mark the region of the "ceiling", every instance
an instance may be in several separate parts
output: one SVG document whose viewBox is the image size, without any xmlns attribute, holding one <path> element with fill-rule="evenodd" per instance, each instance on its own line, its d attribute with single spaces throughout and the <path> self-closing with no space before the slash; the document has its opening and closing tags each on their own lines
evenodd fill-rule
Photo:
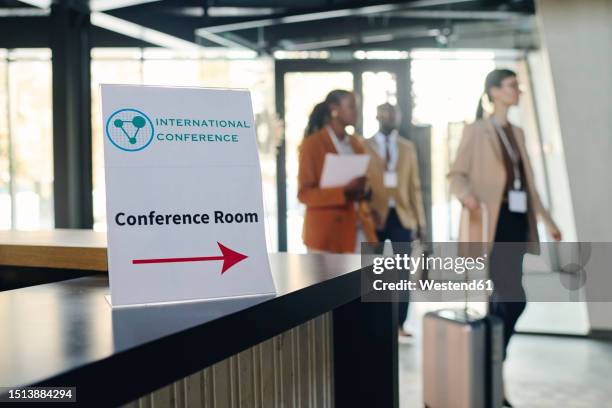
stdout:
<svg viewBox="0 0 612 408">
<path fill-rule="evenodd" d="M 401 1 L 315 0 L 111 0 L 54 0 L 63 6 L 77 9 L 85 13 L 91 12 L 92 30 L 92 47 L 165 46 L 171 48 L 223 47 L 254 50 L 262 54 L 271 54 L 276 51 L 313 51 L 326 50 L 334 52 L 361 50 L 405 50 L 415 48 L 502 48 L 525 49 L 538 47 L 534 30 L 534 0 L 423 0 Z M 51 30 L 49 15 L 50 0 L 0 0 L 0 48 L 45 46 Z"/>
</svg>

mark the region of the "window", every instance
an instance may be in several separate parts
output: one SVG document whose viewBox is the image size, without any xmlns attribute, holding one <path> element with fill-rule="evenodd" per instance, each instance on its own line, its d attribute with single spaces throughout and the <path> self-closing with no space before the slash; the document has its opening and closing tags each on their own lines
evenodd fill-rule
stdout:
<svg viewBox="0 0 612 408">
<path fill-rule="evenodd" d="M 54 227 L 53 206 L 53 163 L 52 130 L 51 55 L 48 49 L 0 50 L 0 228 L 26 230 L 50 229 Z"/>
</svg>

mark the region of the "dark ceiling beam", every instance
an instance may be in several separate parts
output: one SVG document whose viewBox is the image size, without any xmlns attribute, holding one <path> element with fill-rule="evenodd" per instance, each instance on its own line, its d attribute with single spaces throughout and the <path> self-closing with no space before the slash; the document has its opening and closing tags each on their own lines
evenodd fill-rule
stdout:
<svg viewBox="0 0 612 408">
<path fill-rule="evenodd" d="M 116 10 L 106 13 L 114 17 L 162 32 L 167 33 L 184 40 L 194 42 L 194 30 L 200 20 L 192 17 L 182 17 L 170 15 L 166 15 L 150 12 L 137 12 L 136 7 L 128 12 L 125 12 L 120 10 Z"/>
<path fill-rule="evenodd" d="M 457 24 L 493 21 L 497 24 L 525 25 L 523 21 L 533 8 L 533 0 L 421 0 L 411 1 L 379 0 L 317 0 L 302 2 L 291 0 L 208 0 L 211 7 L 268 7 L 277 11 L 285 10 L 284 14 L 277 14 L 268 18 L 235 16 L 227 17 L 214 17 L 178 12 L 186 8 L 203 10 L 206 5 L 205 0 L 91 0 L 95 8 L 109 10 L 98 14 L 109 15 L 140 27 L 120 31 L 113 36 L 114 25 L 100 27 L 99 34 L 92 33 L 92 46 L 112 46 L 113 41 L 117 41 L 119 47 L 131 44 L 164 46 L 164 40 L 153 44 L 137 32 L 152 30 L 175 38 L 174 42 L 179 48 L 183 42 L 206 47 L 221 45 L 234 48 L 247 48 L 262 53 L 284 48 L 281 44 L 297 47 L 313 47 L 318 42 L 326 43 L 331 48 L 351 47 L 356 44 L 368 44 L 373 48 L 405 37 L 395 31 L 407 28 L 429 30 L 432 36 L 435 30 L 451 30 Z M 10 22 L 19 16 L 0 19 L 0 42 L 43 46 L 47 41 L 38 24 L 32 25 L 32 31 Z M 25 4 L 42 4 L 51 0 L 0 0 L 0 11 L 19 8 L 44 14 L 44 10 L 26 7 Z M 84 0 L 52 0 L 80 7 L 88 3 Z M 15 38 L 14 32 L 27 32 L 22 39 Z M 198 28 L 204 27 L 197 38 L 194 33 Z M 135 33 L 132 40 L 128 40 L 131 31 Z"/>
<path fill-rule="evenodd" d="M 413 7 L 431 10 L 437 10 L 442 11 L 446 10 L 467 11 L 473 10 L 490 11 L 506 11 L 523 12 L 533 14 L 535 11 L 534 0 L 474 0 L 458 3 L 454 3 L 450 1 L 440 0 L 436 0 L 428 1 L 426 0 L 421 2 L 420 7 Z"/>
<path fill-rule="evenodd" d="M 262 44 L 260 44 L 256 41 L 250 41 L 236 34 L 232 33 L 225 33 L 224 36 L 231 41 L 235 42 L 235 43 L 244 47 L 244 48 L 256 51 L 263 55 L 267 55 L 268 53 L 267 48 Z"/>
<path fill-rule="evenodd" d="M 458 24 L 469 27 L 475 24 L 473 20 L 448 20 L 442 19 L 432 20 L 373 17 L 357 17 L 322 21 L 317 24 L 317 30 L 312 30 L 312 24 L 304 23 L 268 27 L 263 32 L 264 46 L 271 51 L 279 50 L 320 49 L 316 42 L 322 42 L 332 48 L 344 47 L 350 38 L 350 44 L 371 44 L 375 46 L 386 41 L 390 41 L 421 35 L 432 37 L 452 35 Z M 532 16 L 520 15 L 519 17 L 507 20 L 479 20 L 479 25 L 503 27 L 516 32 L 529 31 L 533 30 Z M 243 37 L 253 40 L 258 37 L 256 30 L 246 30 L 237 33 Z"/>
<path fill-rule="evenodd" d="M 193 36 L 188 39 L 182 38 L 174 34 L 173 30 L 169 29 L 168 25 L 162 24 L 160 28 L 140 24 L 113 16 L 111 14 L 99 12 L 91 12 L 91 23 L 96 26 L 122 34 L 143 41 L 154 44 L 157 46 L 170 49 L 191 50 L 200 50 L 201 46 L 194 42 Z"/>
<path fill-rule="evenodd" d="M 19 0 L 22 2 L 29 5 L 41 8 L 47 8 L 52 2 L 54 6 L 61 5 L 62 7 L 90 14 L 91 18 L 91 24 L 107 30 L 113 31 L 124 36 L 132 37 L 138 41 L 163 47 L 174 49 L 199 49 L 202 47 L 196 43 L 192 28 L 189 29 L 185 39 L 173 35 L 166 25 L 162 24 L 159 28 L 155 28 L 119 18 L 108 13 L 94 10 L 90 13 L 88 1 L 60 0 Z M 101 2 L 97 8 L 102 9 L 109 9 L 112 7 L 129 7 L 134 8 L 155 2 L 159 2 L 161 0 L 96 0 Z M 176 0 L 177 3 L 181 0 Z"/>
<path fill-rule="evenodd" d="M 211 38 L 196 38 L 194 31 L 201 26 L 203 21 L 208 21 L 214 24 L 218 24 L 222 22 L 235 22 L 242 21 L 244 17 L 232 17 L 222 18 L 204 17 L 180 14 L 175 12 L 178 6 L 179 8 L 184 7 L 188 4 L 183 1 L 172 1 L 171 3 L 165 2 L 146 3 L 135 7 L 130 7 L 109 11 L 109 15 L 160 31 L 166 32 L 187 41 L 193 41 L 203 45 L 209 43 L 218 47 L 217 41 L 219 37 L 210 35 Z M 240 47 L 238 44 L 228 42 L 223 46 L 229 46 Z"/>
<path fill-rule="evenodd" d="M 395 45 L 402 45 L 402 41 L 423 38 L 430 38 L 434 40 L 428 42 L 433 46 L 455 46 L 460 47 L 465 44 L 472 49 L 478 46 L 483 48 L 492 47 L 499 44 L 501 48 L 536 48 L 537 44 L 532 16 L 524 16 L 519 19 L 496 21 L 483 21 L 476 23 L 469 21 L 460 22 L 454 21 L 450 24 L 446 21 L 440 20 L 435 24 L 423 24 L 423 21 L 412 24 L 396 24 L 375 28 L 362 21 L 362 24 L 349 24 L 350 29 L 341 29 L 347 24 L 339 24 L 333 25 L 330 21 L 323 26 L 315 33 L 311 31 L 294 32 L 290 35 L 280 35 L 272 41 L 271 28 L 267 31 L 268 46 L 273 50 L 313 50 L 336 49 L 381 49 Z M 286 34 L 286 27 L 279 27 L 278 30 L 284 30 Z"/>
<path fill-rule="evenodd" d="M 144 4 L 140 6 L 114 10 L 108 12 L 110 15 L 130 21 L 145 25 L 149 22 L 156 23 L 162 22 L 172 27 L 183 26 L 187 30 L 191 30 L 190 34 L 193 39 L 194 36 L 193 32 L 204 24 L 217 25 L 229 23 L 235 23 L 244 21 L 245 17 L 239 17 L 235 16 L 229 17 L 221 17 L 201 16 L 187 15 L 176 13 L 176 9 L 163 3 L 153 3 L 149 4 Z"/>
<path fill-rule="evenodd" d="M 199 42 L 202 46 L 223 46 L 228 48 L 252 50 L 257 52 L 261 55 L 268 55 L 268 47 L 267 47 L 256 42 L 242 37 L 236 34 L 230 33 L 217 34 L 211 33 L 200 33 L 203 34 L 195 39 L 198 41 L 204 40 L 210 44 L 206 44 Z"/>
<path fill-rule="evenodd" d="M 50 24 L 49 17 L 12 17 L 10 18 L 2 18 L 0 21 L 0 48 L 46 48 L 50 46 L 49 40 Z"/>
<path fill-rule="evenodd" d="M 445 46 L 441 44 L 434 38 L 405 39 L 379 43 L 375 44 L 353 44 L 349 46 L 335 48 L 331 50 L 332 56 L 336 53 L 351 53 L 355 51 L 409 51 L 415 49 L 449 49 L 447 48 L 475 49 L 480 50 L 484 48 L 516 50 L 518 45 L 510 39 L 512 38 L 503 32 L 498 34 L 485 37 L 467 39 L 463 39 L 456 42 L 451 42 Z M 519 48 L 523 50 L 528 49 L 534 49 L 534 46 L 524 42 Z"/>
<path fill-rule="evenodd" d="M 23 3 L 35 7 L 42 9 L 49 9 L 53 6 L 59 6 L 76 11 L 77 12 L 86 14 L 89 13 L 89 1 L 59 0 L 19 0 Z"/>
<path fill-rule="evenodd" d="M 537 37 L 532 31 L 518 31 L 514 28 L 509 26 L 503 27 L 499 27 L 495 24 L 490 24 L 486 26 L 482 26 L 478 31 L 471 28 L 472 24 L 462 24 L 455 29 L 458 35 L 452 34 L 447 38 L 448 43 L 444 44 L 439 43 L 437 38 L 421 38 L 399 39 L 386 42 L 381 42 L 374 44 L 352 44 L 346 47 L 341 47 L 334 49 L 334 51 L 379 50 L 408 50 L 416 48 L 439 48 L 494 49 L 513 49 L 528 50 L 538 48 Z"/>
<path fill-rule="evenodd" d="M 268 8 L 281 7 L 297 9 L 298 7 L 295 1 L 291 0 L 215 0 L 210 5 L 217 7 L 261 7 Z M 385 1 L 380 1 L 372 0 L 368 1 L 360 0 L 308 0 L 300 2 L 299 8 L 305 9 L 310 9 L 359 7 L 372 5 L 378 3 L 385 3 Z M 456 0 L 404 0 L 404 3 L 408 3 L 413 4 L 413 7 L 443 7 L 454 4 L 458 4 Z M 464 0 L 468 3 L 481 3 L 485 2 L 492 3 L 509 0 Z"/>
<path fill-rule="evenodd" d="M 442 29 L 425 26 L 414 26 L 412 27 L 405 27 L 400 29 L 388 30 L 355 31 L 351 33 L 347 33 L 344 37 L 337 37 L 324 36 L 317 38 L 302 38 L 280 41 L 278 45 L 285 50 L 294 51 L 317 50 L 354 46 L 362 44 L 376 45 L 402 39 L 436 38 L 442 33 Z"/>
<path fill-rule="evenodd" d="M 18 0 L 0 0 L 0 8 L 7 8 L 26 7 L 32 7 L 28 5 L 25 5 L 22 1 Z"/>
<path fill-rule="evenodd" d="M 433 28 L 440 28 L 450 27 L 457 23 L 470 22 L 475 20 L 461 19 L 450 20 L 444 19 L 433 19 L 403 18 L 383 16 L 371 16 L 369 17 L 355 17 L 321 21 L 317 23 L 317 30 L 312 30 L 312 23 L 301 23 L 273 26 L 265 28 L 262 34 L 254 30 L 244 30 L 235 33 L 251 40 L 261 36 L 267 45 L 272 45 L 284 39 L 299 38 L 315 38 L 322 35 L 329 37 L 335 36 L 339 37 L 374 30 L 388 31 L 399 30 L 409 27 L 418 27 L 427 26 Z M 523 20 L 532 18 L 523 14 L 516 14 L 514 18 L 507 20 L 491 20 L 497 23 L 508 23 L 520 25 Z"/>
<path fill-rule="evenodd" d="M 217 7 L 234 7 L 257 8 L 267 8 L 288 7 L 295 8 L 297 4 L 289 0 L 212 0 L 207 2 L 208 6 Z M 315 8 L 328 6 L 333 3 L 334 0 L 303 0 L 300 5 L 301 8 L 311 7 Z M 202 0 L 199 5 L 205 5 Z M 343 0 L 346 1 L 355 1 L 353 0 Z"/>
<path fill-rule="evenodd" d="M 343 18 L 335 20 L 325 20 L 317 23 L 317 29 L 313 31 L 312 23 L 300 23 L 267 27 L 263 33 L 263 37 L 266 42 L 273 43 L 285 39 L 309 37 L 316 37 L 320 35 L 331 36 L 342 36 L 369 30 L 391 30 L 424 25 L 423 21 L 411 19 L 391 19 L 376 17 L 355 17 L 353 18 Z M 250 38 L 256 34 L 255 30 L 237 32 L 242 36 Z M 432 25 L 444 24 L 444 21 L 427 22 Z"/>
<path fill-rule="evenodd" d="M 89 0 L 89 6 L 91 11 L 103 12 L 118 9 L 129 7 L 139 6 L 148 3 L 159 2 L 162 0 Z"/>
<path fill-rule="evenodd" d="M 285 15 L 261 19 L 245 19 L 245 21 L 237 23 L 203 27 L 196 30 L 196 35 L 200 30 L 212 33 L 219 33 L 231 31 L 235 31 L 286 24 L 309 22 L 346 17 L 351 17 L 373 15 L 377 15 L 385 13 L 391 13 L 416 7 L 421 7 L 425 4 L 439 3 L 439 1 L 433 0 L 422 0 L 411 2 L 395 2 L 364 6 L 332 9 L 328 9 L 312 12 L 297 12 Z M 448 4 L 462 3 L 471 0 L 444 0 Z"/>
<path fill-rule="evenodd" d="M 92 48 L 101 47 L 136 48 L 155 47 L 156 45 L 111 31 L 100 27 L 92 26 L 90 39 Z"/>
<path fill-rule="evenodd" d="M 29 17 L 27 18 L 3 18 L 0 22 L 0 48 L 5 48 L 9 49 L 18 48 L 46 48 L 50 47 L 49 35 L 50 25 L 50 21 L 48 17 Z M 96 27 L 92 27 L 91 36 L 90 38 L 92 47 L 152 47 L 154 45 L 125 36 L 111 31 Z M 20 33 L 20 35 L 15 35 L 15 33 Z"/>
<path fill-rule="evenodd" d="M 520 18 L 528 14 L 528 13 L 512 11 L 496 11 L 464 10 L 402 10 L 387 16 L 394 18 L 428 19 L 474 20 L 506 20 Z"/>
<path fill-rule="evenodd" d="M 163 0 L 82 0 L 78 1 L 68 0 L 19 0 L 23 3 L 40 8 L 46 8 L 50 7 L 52 3 L 59 4 L 65 7 L 86 13 L 90 11 L 95 11 L 102 12 L 117 9 L 136 6 L 153 2 L 159 2 Z"/>
<path fill-rule="evenodd" d="M 432 37 L 422 38 L 414 38 L 395 40 L 373 44 L 352 44 L 346 47 L 339 47 L 331 51 L 333 52 L 342 52 L 363 50 L 366 51 L 401 51 L 419 48 L 439 48 L 440 44 Z"/>
</svg>

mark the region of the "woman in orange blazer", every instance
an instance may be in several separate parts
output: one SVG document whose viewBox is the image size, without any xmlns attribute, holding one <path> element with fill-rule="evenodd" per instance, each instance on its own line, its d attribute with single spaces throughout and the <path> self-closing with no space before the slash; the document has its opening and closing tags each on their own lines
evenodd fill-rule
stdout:
<svg viewBox="0 0 612 408">
<path fill-rule="evenodd" d="M 357 224 L 359 219 L 363 227 L 366 239 L 371 242 L 376 242 L 374 225 L 369 213 L 369 209 L 364 200 L 366 191 L 366 177 L 356 178 L 343 187 L 327 188 L 319 188 L 326 153 L 341 154 L 362 154 L 366 152 L 358 137 L 346 134 L 346 126 L 354 126 L 358 116 L 356 99 L 353 93 L 345 90 L 334 90 L 328 94 L 324 101 L 316 105 L 311 114 L 299 152 L 298 189 L 298 200 L 306 205 L 303 230 L 303 240 L 310 252 L 355 253 L 357 236 Z"/>
</svg>

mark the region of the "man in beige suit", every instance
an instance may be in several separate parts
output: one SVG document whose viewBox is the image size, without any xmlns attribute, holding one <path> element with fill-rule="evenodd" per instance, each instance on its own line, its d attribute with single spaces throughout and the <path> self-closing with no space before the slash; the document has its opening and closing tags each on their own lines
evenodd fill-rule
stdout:
<svg viewBox="0 0 612 408">
<path fill-rule="evenodd" d="M 415 148 L 412 142 L 400 136 L 397 130 L 400 119 L 399 113 L 393 105 L 386 103 L 377 107 L 377 118 L 379 122 L 379 132 L 367 141 L 366 148 L 371 157 L 368 176 L 371 185 L 372 195 L 370 204 L 377 231 L 379 242 L 384 243 L 387 239 L 391 241 L 395 253 L 410 253 L 410 243 L 414 237 L 424 238 L 426 222 L 418 171 L 418 162 Z M 399 303 L 399 330 L 400 338 L 410 335 L 403 330 L 403 323 L 407 316 L 408 304 L 407 300 Z"/>
</svg>

